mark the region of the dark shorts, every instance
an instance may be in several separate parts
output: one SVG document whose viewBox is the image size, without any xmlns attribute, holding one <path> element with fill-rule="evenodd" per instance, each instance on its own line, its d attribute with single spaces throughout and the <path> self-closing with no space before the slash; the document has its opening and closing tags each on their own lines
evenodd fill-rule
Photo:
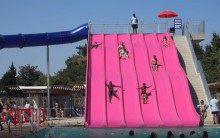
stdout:
<svg viewBox="0 0 220 138">
<path fill-rule="evenodd" d="M 110 91 L 109 90 L 109 94 L 108 92 L 109 96 L 116 95 L 116 92 L 118 91 L 112 91 L 114 92 Z"/>
<path fill-rule="evenodd" d="M 214 114 L 218 115 L 219 113 L 219 111 L 213 111 L 212 114 Z"/>
<path fill-rule="evenodd" d="M 132 24 L 132 28 L 138 28 L 138 24 Z"/>
</svg>

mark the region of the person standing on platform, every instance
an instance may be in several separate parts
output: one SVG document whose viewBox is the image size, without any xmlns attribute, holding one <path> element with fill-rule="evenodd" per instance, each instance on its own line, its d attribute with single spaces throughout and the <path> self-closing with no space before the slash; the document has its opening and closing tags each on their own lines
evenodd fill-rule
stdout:
<svg viewBox="0 0 220 138">
<path fill-rule="evenodd" d="M 131 19 L 131 24 L 133 31 L 134 35 L 135 34 L 137 33 L 138 23 L 138 19 L 135 14 L 136 13 L 134 13 Z"/>
</svg>

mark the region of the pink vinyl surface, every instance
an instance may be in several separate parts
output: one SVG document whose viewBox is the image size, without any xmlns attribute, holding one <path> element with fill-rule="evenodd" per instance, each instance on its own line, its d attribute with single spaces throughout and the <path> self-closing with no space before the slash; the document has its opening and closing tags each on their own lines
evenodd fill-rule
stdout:
<svg viewBox="0 0 220 138">
<path fill-rule="evenodd" d="M 155 54 L 158 60 L 158 64 L 161 65 L 158 67 L 158 71 L 152 71 L 153 76 L 156 86 L 157 100 L 158 102 L 160 115 L 162 120 L 164 124 L 164 126 L 180 126 L 181 124 L 181 122 L 176 111 L 175 103 L 174 102 L 172 90 L 170 82 L 169 77 L 165 69 L 165 67 L 163 61 L 163 57 L 160 49 L 157 48 L 159 44 L 157 41 L 157 37 L 156 34 L 145 34 L 144 37 L 147 47 L 148 51 L 148 55 L 150 60 L 149 62 L 150 62 Z"/>
<path fill-rule="evenodd" d="M 198 123 L 200 119 L 199 115 L 197 114 L 194 106 L 193 105 L 188 84 L 188 80 L 187 79 L 184 71 L 179 62 L 178 56 L 175 44 L 172 40 L 169 34 L 165 34 L 157 34 L 159 44 L 157 49 L 161 49 L 163 54 L 164 62 L 167 71 L 169 75 L 174 96 L 175 103 L 177 108 L 177 111 L 178 115 L 182 122 L 184 126 L 189 126 L 198 124 Z M 166 36 L 167 37 L 168 47 L 163 46 L 163 41 L 162 41 L 164 36 Z"/>
<path fill-rule="evenodd" d="M 132 37 L 132 41 L 134 52 L 134 56 L 137 74 L 138 82 L 138 86 L 140 87 L 144 84 L 142 83 L 146 83 L 147 86 L 152 86 L 146 90 L 149 95 L 148 97 L 148 104 L 143 104 L 143 102 L 139 102 L 141 103 L 141 108 L 145 125 L 145 126 L 149 127 L 162 126 L 163 124 L 162 120 L 161 120 L 159 111 L 158 109 L 157 98 L 153 76 L 151 72 L 151 66 L 149 60 L 147 47 L 145 42 L 143 34 L 137 34 L 130 36 Z M 138 91 L 138 92 L 141 97 L 141 90 Z"/>
<path fill-rule="evenodd" d="M 194 108 L 191 97 L 185 73 L 179 63 L 176 49 L 174 43 L 168 34 L 94 34 L 89 36 L 89 40 L 92 44 L 96 42 L 100 43 L 103 42 L 98 48 L 88 48 L 87 59 L 88 57 L 87 70 L 87 83 L 85 115 L 85 123 L 86 127 L 157 127 L 162 126 L 166 127 L 185 126 L 199 126 L 199 117 Z M 109 83 L 110 80 L 114 85 L 121 86 L 121 88 L 114 87 L 119 98 L 119 99 L 113 96 L 112 103 L 109 103 L 108 93 L 108 89 L 105 83 Z M 124 60 L 119 58 L 118 49 L 118 44 L 123 41 L 128 51 L 129 58 Z M 147 89 L 148 97 L 148 103 L 144 104 L 142 100 L 141 93 L 137 88 L 142 86 L 143 83 L 151 87 Z M 153 71 L 151 67 L 151 62 L 153 55 L 157 56 L 160 65 L 158 71 Z M 167 35 L 172 46 L 165 49 L 161 44 L 161 39 L 162 35 Z"/>
<path fill-rule="evenodd" d="M 118 35 L 118 42 L 124 42 L 125 45 L 128 52 L 129 56 L 130 57 L 125 60 L 121 59 L 120 62 L 121 73 L 123 85 L 124 95 L 124 105 L 125 117 L 126 123 L 128 127 L 139 127 L 144 126 L 143 118 L 141 109 L 140 104 L 140 98 L 141 98 L 138 92 L 137 93 L 138 83 L 137 76 L 135 67 L 133 55 L 133 51 L 130 34 L 120 34 L 122 35 Z"/>
<path fill-rule="evenodd" d="M 112 81 L 113 84 L 117 86 L 122 86 L 121 73 L 120 69 L 118 52 L 117 47 L 118 46 L 117 35 L 115 34 L 113 35 L 105 35 L 105 64 L 105 74 L 107 83 L 109 83 L 109 81 Z M 123 93 L 122 88 L 115 88 L 113 89 L 117 90 L 117 94 L 120 100 L 114 97 L 112 98 L 112 102 L 110 105 L 108 97 L 108 91 L 106 86 L 106 90 L 105 92 L 108 100 L 107 101 L 106 107 L 107 111 L 107 118 L 108 126 L 111 127 L 124 127 L 126 126 L 124 114 L 123 100 L 123 96 L 124 92 Z"/>
</svg>

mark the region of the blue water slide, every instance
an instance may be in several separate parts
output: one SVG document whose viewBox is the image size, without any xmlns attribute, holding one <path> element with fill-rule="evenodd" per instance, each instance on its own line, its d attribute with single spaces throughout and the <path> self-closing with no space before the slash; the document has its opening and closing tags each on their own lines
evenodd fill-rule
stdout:
<svg viewBox="0 0 220 138">
<path fill-rule="evenodd" d="M 65 31 L 48 33 L 27 34 L 8 35 L 0 35 L 0 49 L 7 48 L 21 48 L 25 47 L 44 46 L 51 45 L 64 44 L 76 42 L 88 38 L 88 32 L 89 28 L 88 23 L 86 23 L 74 29 L 69 31 Z"/>
</svg>

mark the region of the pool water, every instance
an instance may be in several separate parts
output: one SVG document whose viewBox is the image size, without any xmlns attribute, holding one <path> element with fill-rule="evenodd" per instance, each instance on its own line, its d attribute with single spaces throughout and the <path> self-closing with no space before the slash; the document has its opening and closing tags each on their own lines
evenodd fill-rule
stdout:
<svg viewBox="0 0 220 138">
<path fill-rule="evenodd" d="M 52 128 L 46 128 L 41 130 L 34 135 L 30 134 L 25 137 L 30 138 L 37 138 L 35 137 L 42 138 L 126 138 L 131 137 L 128 134 L 130 130 L 134 130 L 135 134 L 135 138 L 145 138 L 149 136 L 151 132 L 156 132 L 158 138 L 165 138 L 167 134 L 168 131 L 172 131 L 175 137 L 179 137 L 180 134 L 183 133 L 187 136 L 189 136 L 190 131 L 194 130 L 197 134 L 196 138 L 197 137 L 201 137 L 203 131 L 207 131 L 210 137 L 213 138 L 220 138 L 220 127 L 200 127 L 194 128 L 196 127 L 190 128 L 80 128 L 60 127 L 56 126 Z"/>
</svg>

